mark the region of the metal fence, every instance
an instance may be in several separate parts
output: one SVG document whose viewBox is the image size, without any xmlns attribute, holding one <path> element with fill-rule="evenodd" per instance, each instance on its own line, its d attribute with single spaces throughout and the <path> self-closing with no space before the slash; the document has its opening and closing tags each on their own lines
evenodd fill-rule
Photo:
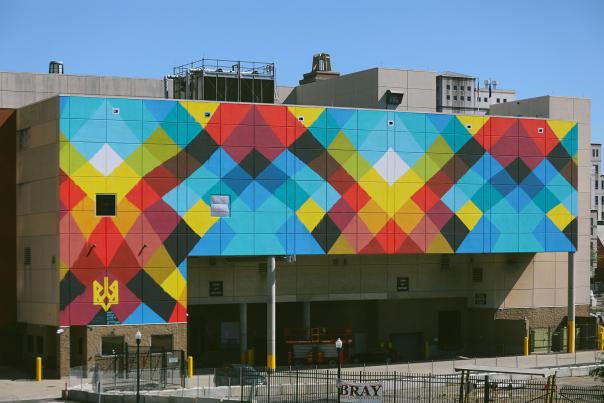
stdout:
<svg viewBox="0 0 604 403">
<path fill-rule="evenodd" d="M 383 386 L 382 403 L 431 402 L 464 403 L 479 402 L 604 402 L 604 386 L 587 387 L 569 386 L 556 386 L 554 377 L 548 380 L 538 379 L 512 379 L 508 376 L 492 374 L 471 376 L 462 382 L 461 374 L 435 375 L 386 372 L 359 372 L 343 371 L 341 376 L 342 382 L 368 383 L 381 382 Z M 233 379 L 231 385 L 242 385 L 239 389 L 241 402 L 260 403 L 321 403 L 338 402 L 337 370 L 315 370 L 277 371 L 255 370 L 242 368 L 239 372 L 238 379 Z"/>
<path fill-rule="evenodd" d="M 530 351 L 536 353 L 543 353 L 567 351 L 567 327 L 540 327 L 540 328 L 530 328 Z M 595 323 L 578 323 L 576 326 L 576 337 L 575 341 L 577 350 L 592 350 L 598 348 L 598 325 Z"/>
<path fill-rule="evenodd" d="M 128 391 L 136 391 L 138 379 L 140 390 L 159 390 L 169 388 L 185 388 L 185 366 L 184 351 L 180 350 L 166 351 L 159 351 L 141 346 L 139 355 L 134 346 L 127 346 L 124 353 L 107 356 L 96 356 L 90 373 L 86 374 L 90 378 L 91 383 L 96 390 L 109 391 L 113 390 Z"/>
</svg>

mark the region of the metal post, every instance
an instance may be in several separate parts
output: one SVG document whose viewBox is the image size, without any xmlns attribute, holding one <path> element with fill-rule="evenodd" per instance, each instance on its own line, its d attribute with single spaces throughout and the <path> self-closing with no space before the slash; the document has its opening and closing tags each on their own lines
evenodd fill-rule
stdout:
<svg viewBox="0 0 604 403">
<path fill-rule="evenodd" d="M 137 366 L 136 364 L 137 370 L 137 379 L 136 398 L 136 402 L 139 403 L 140 401 L 140 344 L 141 340 L 138 338 L 136 339 L 137 349 L 137 354 L 136 352 L 137 360 Z"/>
<path fill-rule="evenodd" d="M 247 343 L 247 303 L 241 303 L 240 306 L 240 364 L 247 364 L 247 348 L 248 350 Z"/>
<path fill-rule="evenodd" d="M 574 254 L 574 252 L 569 252 L 568 255 L 568 309 L 567 330 L 568 334 L 567 341 L 567 352 L 571 353 L 575 353 L 575 293 L 574 295 L 575 289 Z"/>
<path fill-rule="evenodd" d="M 267 367 L 269 371 L 275 370 L 276 366 L 275 339 L 275 319 L 276 309 L 275 305 L 276 291 L 276 275 L 275 271 L 276 267 L 274 255 L 267 258 L 267 336 Z"/>
<path fill-rule="evenodd" d="M 305 336 L 307 340 L 311 340 L 311 309 L 310 302 L 304 302 L 304 322 Z"/>
<path fill-rule="evenodd" d="M 489 380 L 489 376 L 487 375 L 485 375 L 485 379 L 484 394 L 484 400 L 482 400 L 486 403 L 489 403 L 490 399 L 490 393 Z"/>
<path fill-rule="evenodd" d="M 337 380 L 336 384 L 337 388 L 337 402 L 340 403 L 341 395 L 341 354 L 342 348 L 337 348 L 337 361 L 338 365 L 337 370 Z"/>
</svg>

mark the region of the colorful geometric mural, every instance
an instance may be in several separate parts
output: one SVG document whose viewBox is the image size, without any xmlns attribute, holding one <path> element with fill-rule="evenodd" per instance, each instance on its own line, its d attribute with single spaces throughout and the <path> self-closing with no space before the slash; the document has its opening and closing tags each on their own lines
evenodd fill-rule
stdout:
<svg viewBox="0 0 604 403">
<path fill-rule="evenodd" d="M 513 252 L 575 251 L 577 212 L 577 129 L 576 122 L 313 107 L 216 103 L 189 101 L 61 97 L 60 199 L 61 205 L 61 324 L 154 323 L 186 321 L 186 260 L 188 256 L 323 254 L 478 253 Z M 116 216 L 96 216 L 96 194 L 116 194 Z M 212 200 L 220 200 L 228 216 L 218 216 L 210 212 Z"/>
</svg>

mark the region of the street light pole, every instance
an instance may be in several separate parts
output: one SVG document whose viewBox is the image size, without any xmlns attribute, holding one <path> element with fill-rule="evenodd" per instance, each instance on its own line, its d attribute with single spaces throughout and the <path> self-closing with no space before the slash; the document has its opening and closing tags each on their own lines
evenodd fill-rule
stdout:
<svg viewBox="0 0 604 403">
<path fill-rule="evenodd" d="M 138 329 L 135 335 L 135 336 L 137 348 L 136 357 L 137 378 L 136 395 L 136 402 L 139 403 L 140 401 L 140 346 L 142 335 Z"/>
<path fill-rule="evenodd" d="M 335 343 L 337 354 L 337 361 L 338 365 L 337 372 L 337 399 L 338 403 L 340 403 L 341 393 L 341 357 L 342 345 L 342 341 L 339 337 Z"/>
</svg>

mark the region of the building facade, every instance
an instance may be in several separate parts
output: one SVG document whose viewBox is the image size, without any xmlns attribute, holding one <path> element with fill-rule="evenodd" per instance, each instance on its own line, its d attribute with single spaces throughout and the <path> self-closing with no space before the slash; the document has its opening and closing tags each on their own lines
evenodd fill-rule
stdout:
<svg viewBox="0 0 604 403">
<path fill-rule="evenodd" d="M 435 75 L 376 68 L 357 74 L 365 78 L 347 83 L 360 107 L 379 108 L 388 92 L 404 93 L 401 104 L 374 110 L 352 108 L 350 97 L 339 98 L 338 82 L 352 74 L 298 86 L 293 93 L 303 104 L 324 97 L 317 107 L 164 100 L 163 79 L 149 84 L 159 93 L 147 96 L 62 96 L 20 107 L 13 130 L 18 151 L 16 164 L 16 311 L 24 363 L 40 354 L 61 373 L 133 340 L 136 330 L 143 332 L 143 344 L 159 343 L 190 352 L 202 366 L 239 360 L 241 344 L 256 350 L 256 364 L 262 364 L 266 346 L 266 255 L 296 255 L 295 260 L 277 262 L 277 362 L 287 363 L 287 335 L 299 328 L 349 329 L 353 340 L 348 353 L 362 353 L 387 340 L 408 360 L 461 354 L 511 354 L 520 352 L 526 331 L 566 325 L 568 252 L 575 251 L 577 314 L 584 317 L 589 301 L 589 125 L 589 100 L 546 97 L 507 105 L 494 116 L 459 116 L 435 113 Z M 249 317 L 247 329 L 240 328 L 242 311 Z"/>
<path fill-rule="evenodd" d="M 485 88 L 480 88 L 479 82 L 475 77 L 459 73 L 449 72 L 444 72 L 436 76 L 436 86 L 437 108 L 437 112 L 471 114 L 483 115 L 488 114 L 491 105 L 502 103 L 515 101 L 516 95 L 514 90 L 498 89 L 496 84 L 485 85 Z"/>
</svg>

